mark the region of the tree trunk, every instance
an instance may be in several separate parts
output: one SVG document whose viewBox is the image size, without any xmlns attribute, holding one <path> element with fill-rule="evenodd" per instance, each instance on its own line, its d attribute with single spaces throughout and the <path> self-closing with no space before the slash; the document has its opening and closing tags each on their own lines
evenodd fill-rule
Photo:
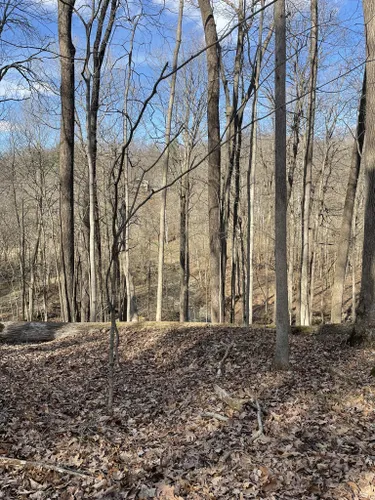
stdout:
<svg viewBox="0 0 375 500">
<path fill-rule="evenodd" d="M 189 321 L 189 280 L 190 276 L 189 263 L 189 195 L 190 197 L 189 188 L 189 179 L 187 173 L 182 180 L 180 200 L 180 276 L 180 321 L 183 322 Z"/>
<path fill-rule="evenodd" d="M 90 228 L 89 247 L 90 273 L 90 320 L 95 322 L 98 318 L 99 308 L 99 297 L 103 302 L 103 287 L 100 231 L 99 220 L 99 211 L 97 191 L 97 177 L 96 173 L 97 149 L 98 113 L 99 113 L 102 67 L 114 26 L 118 4 L 118 0 L 103 0 L 97 9 L 93 9 L 90 21 L 85 25 L 86 33 L 86 51 L 82 74 L 86 87 L 86 121 L 88 173 L 89 209 L 89 224 Z M 98 280 L 99 282 L 100 293 L 98 293 Z M 92 31 L 95 25 L 95 32 Z"/>
<path fill-rule="evenodd" d="M 183 167 L 184 176 L 181 180 L 180 191 L 180 321 L 185 322 L 189 320 L 189 281 L 190 277 L 189 260 L 189 205 L 190 191 L 189 170 L 191 154 L 191 147 L 192 145 L 189 140 L 189 134 L 186 132 L 184 136 L 185 147 Z M 188 123 L 190 114 L 190 106 L 188 102 L 187 103 L 186 123 Z"/>
<path fill-rule="evenodd" d="M 74 127 L 75 93 L 74 63 L 75 49 L 72 40 L 72 17 L 75 0 L 58 0 L 58 27 L 61 74 L 61 85 L 60 89 L 61 107 L 60 148 L 60 223 L 61 245 L 61 262 L 63 294 L 66 306 L 63 312 L 63 320 L 68 321 L 75 321 L 74 270 L 74 152 Z"/>
<path fill-rule="evenodd" d="M 275 210 L 275 257 L 276 279 L 276 343 L 274 365 L 275 369 L 287 369 L 289 365 L 289 333 L 290 327 L 289 322 L 288 299 L 287 264 L 287 194 L 286 171 L 286 33 L 285 0 L 278 0 L 275 5 L 275 81 Z"/>
<path fill-rule="evenodd" d="M 210 264 L 211 312 L 211 321 L 216 324 L 222 320 L 223 305 L 220 300 L 221 292 L 221 248 L 220 227 L 221 165 L 220 136 L 220 115 L 219 111 L 220 93 L 220 61 L 217 32 L 210 0 L 198 0 L 205 34 L 207 66 L 208 80 L 207 122 L 208 130 L 208 206 L 209 228 Z"/>
<path fill-rule="evenodd" d="M 168 180 L 168 175 L 170 151 L 171 130 L 172 124 L 174 102 L 175 98 L 177 74 L 176 70 L 178 65 L 178 57 L 181 44 L 182 32 L 182 24 L 184 5 L 184 0 L 180 0 L 179 7 L 179 11 L 176 35 L 176 43 L 174 51 L 172 67 L 173 75 L 172 75 L 166 125 L 165 142 L 166 151 L 163 167 L 162 185 L 166 187 Z M 162 198 L 160 213 L 159 243 L 158 260 L 158 273 L 157 292 L 156 315 L 156 321 L 162 321 L 163 279 L 164 261 L 166 230 L 166 215 L 167 189 L 164 189 L 161 194 Z"/>
<path fill-rule="evenodd" d="M 0 323 L 0 343 L 26 343 L 45 342 L 74 335 L 80 332 L 87 332 L 88 326 L 87 324 L 77 323 L 71 323 L 69 324 L 57 322 L 7 322 L 3 323 Z"/>
<path fill-rule="evenodd" d="M 312 175 L 314 140 L 316 97 L 316 92 L 318 61 L 318 0 L 311 0 L 310 68 L 311 68 L 310 76 L 306 140 L 306 147 L 304 163 L 304 188 L 303 203 L 302 226 L 302 244 L 301 267 L 301 288 L 300 311 L 300 324 L 304 326 L 310 325 L 309 298 L 309 287 L 310 275 L 309 271 L 310 263 L 310 247 L 309 243 L 310 237 L 310 221 L 311 201 Z"/>
<path fill-rule="evenodd" d="M 360 340 L 362 335 L 366 329 L 366 325 L 370 325 L 375 323 L 375 122 L 374 118 L 375 112 L 375 93 L 374 89 L 375 81 L 375 3 L 371 0 L 363 0 L 364 19 L 366 30 L 366 46 L 367 50 L 366 71 L 366 117 L 365 121 L 366 139 L 363 157 L 364 168 L 365 170 L 366 195 L 364 219 L 364 237 L 362 257 L 362 269 L 360 295 L 356 318 L 355 336 Z M 357 339 L 352 339 L 354 343 Z"/>
<path fill-rule="evenodd" d="M 365 134 L 366 100 L 366 73 L 365 71 L 363 82 L 362 91 L 359 108 L 356 135 L 353 147 L 350 170 L 343 213 L 341 227 L 338 235 L 337 250 L 337 256 L 332 294 L 331 311 L 331 323 L 341 323 L 342 319 L 342 313 L 344 286 L 351 238 L 354 209 L 358 181 L 361 163 Z"/>
</svg>

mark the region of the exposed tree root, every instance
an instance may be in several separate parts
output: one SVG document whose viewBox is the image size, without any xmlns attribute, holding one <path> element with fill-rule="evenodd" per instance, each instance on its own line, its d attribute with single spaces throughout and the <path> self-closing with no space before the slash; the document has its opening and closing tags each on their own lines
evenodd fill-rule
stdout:
<svg viewBox="0 0 375 500">
<path fill-rule="evenodd" d="M 231 350 L 234 344 L 234 342 L 232 342 L 232 343 L 228 345 L 225 352 L 223 357 L 220 361 L 218 365 L 216 376 L 218 378 L 222 376 L 223 368 L 223 366 L 230 353 Z"/>
</svg>

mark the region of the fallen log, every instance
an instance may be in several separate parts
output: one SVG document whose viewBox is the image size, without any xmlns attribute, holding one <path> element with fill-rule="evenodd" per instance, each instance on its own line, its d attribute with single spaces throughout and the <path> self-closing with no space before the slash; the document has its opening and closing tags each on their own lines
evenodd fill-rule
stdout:
<svg viewBox="0 0 375 500">
<path fill-rule="evenodd" d="M 31 343 L 46 342 L 67 337 L 69 337 L 81 332 L 87 331 L 88 324 L 82 323 L 43 322 L 5 322 L 0 324 L 0 343 L 10 343 L 14 344 L 23 343 Z M 97 324 L 97 328 L 100 328 L 101 324 Z"/>
</svg>

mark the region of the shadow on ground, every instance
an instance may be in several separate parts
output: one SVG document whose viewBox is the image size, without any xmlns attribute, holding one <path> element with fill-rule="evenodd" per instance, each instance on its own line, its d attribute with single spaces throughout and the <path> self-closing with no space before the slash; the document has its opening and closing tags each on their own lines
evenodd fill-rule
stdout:
<svg viewBox="0 0 375 500">
<path fill-rule="evenodd" d="M 375 446 L 374 406 L 375 394 L 370 373 L 375 362 L 372 350 L 348 348 L 341 335 L 318 336 L 314 335 L 291 336 L 291 370 L 283 373 L 272 372 L 271 365 L 275 331 L 267 329 L 230 328 L 222 326 L 165 324 L 161 326 L 146 324 L 121 328 L 119 353 L 120 365 L 115 374 L 115 404 L 113 418 L 106 415 L 108 335 L 97 331 L 45 344 L 0 347 L 0 455 L 63 465 L 89 474 L 95 478 L 85 480 L 38 468 L 21 468 L 1 465 L 0 485 L 8 499 L 19 498 L 23 491 L 30 491 L 30 498 L 109 498 L 162 498 L 211 499 L 258 498 L 331 499 L 374 498 Z M 235 396 L 247 399 L 257 398 L 261 404 L 264 435 L 254 443 L 252 436 L 258 429 L 257 412 L 250 403 L 240 412 L 233 411 L 218 398 L 214 390 L 215 383 Z M 217 366 L 232 343 L 221 377 L 217 378 Z M 226 422 L 210 417 L 206 413 L 229 417 Z"/>
</svg>

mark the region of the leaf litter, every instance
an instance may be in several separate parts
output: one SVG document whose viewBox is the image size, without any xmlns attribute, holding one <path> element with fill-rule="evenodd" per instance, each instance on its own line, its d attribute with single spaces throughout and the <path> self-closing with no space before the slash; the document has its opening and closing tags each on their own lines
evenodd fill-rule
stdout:
<svg viewBox="0 0 375 500">
<path fill-rule="evenodd" d="M 0 345 L 0 498 L 7 499 L 166 499 L 375 499 L 375 386 L 371 371 L 375 364 L 375 350 L 349 348 L 341 335 L 308 335 L 291 337 L 291 371 L 274 373 L 271 366 L 275 331 L 259 328 L 253 329 L 205 326 L 170 325 L 155 327 L 151 325 L 120 327 L 119 365 L 115 375 L 115 405 L 113 415 L 108 415 L 106 408 L 108 331 L 98 330 L 42 344 Z"/>
</svg>

